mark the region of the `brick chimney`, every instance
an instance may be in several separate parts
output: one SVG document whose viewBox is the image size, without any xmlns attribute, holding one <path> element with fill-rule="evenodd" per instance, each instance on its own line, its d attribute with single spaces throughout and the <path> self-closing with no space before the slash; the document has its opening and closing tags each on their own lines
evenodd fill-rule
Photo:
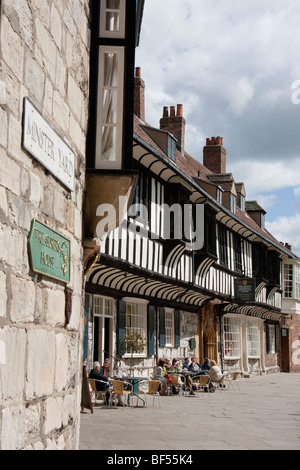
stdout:
<svg viewBox="0 0 300 470">
<path fill-rule="evenodd" d="M 139 117 L 144 123 L 145 121 L 145 83 L 141 77 L 141 69 L 140 67 L 136 67 L 135 72 L 135 77 L 134 98 L 134 110 Z"/>
<path fill-rule="evenodd" d="M 214 173 L 225 174 L 226 172 L 226 150 L 223 146 L 223 138 L 221 137 L 206 138 L 206 146 L 203 147 L 203 165 L 207 168 Z"/>
<path fill-rule="evenodd" d="M 168 107 L 163 107 L 163 116 L 160 120 L 160 129 L 168 132 L 174 136 L 177 141 L 177 147 L 182 154 L 184 151 L 185 127 L 186 122 L 183 116 L 183 104 L 177 104 L 177 111 L 175 106 L 171 106 L 169 111 Z"/>
</svg>

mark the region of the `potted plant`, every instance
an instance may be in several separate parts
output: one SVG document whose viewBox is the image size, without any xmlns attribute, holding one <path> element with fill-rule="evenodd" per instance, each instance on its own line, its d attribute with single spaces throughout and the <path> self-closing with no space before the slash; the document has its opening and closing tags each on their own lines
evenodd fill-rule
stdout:
<svg viewBox="0 0 300 470">
<path fill-rule="evenodd" d="M 147 344 L 145 340 L 137 331 L 133 330 L 130 332 L 125 334 L 123 339 L 126 352 L 131 353 L 131 359 L 130 374 L 132 373 L 133 365 L 133 354 L 136 353 L 141 353 L 143 352 L 146 345 Z"/>
</svg>

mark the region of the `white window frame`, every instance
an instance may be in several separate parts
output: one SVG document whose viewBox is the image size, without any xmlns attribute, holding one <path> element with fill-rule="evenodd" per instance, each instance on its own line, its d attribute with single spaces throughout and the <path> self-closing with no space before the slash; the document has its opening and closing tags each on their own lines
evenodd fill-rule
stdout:
<svg viewBox="0 0 300 470">
<path fill-rule="evenodd" d="M 174 347 L 175 343 L 175 332 L 174 315 L 174 311 L 175 310 L 166 308 L 165 311 L 165 346 L 168 347 Z"/>
<path fill-rule="evenodd" d="M 126 0 L 120 0 L 120 8 L 107 8 L 107 0 L 101 0 L 100 19 L 100 37 L 105 38 L 125 38 L 125 27 L 126 5 Z M 109 14 L 114 14 L 119 15 L 119 29 L 110 30 L 106 28 L 107 18 Z"/>
<path fill-rule="evenodd" d="M 96 157 L 95 167 L 98 169 L 120 169 L 122 164 L 122 146 L 123 124 L 123 95 L 124 73 L 124 47 L 108 46 L 99 46 L 99 59 L 98 82 L 97 120 Z M 114 147 L 114 160 L 103 160 L 102 155 L 103 142 L 102 135 L 102 127 L 111 128 L 115 129 L 116 133 Z M 104 62 L 105 54 L 116 54 L 118 66 L 116 77 L 116 82 L 115 86 L 106 87 L 104 84 L 105 71 Z M 115 108 L 116 122 L 111 123 L 106 121 L 103 118 L 104 99 L 105 91 L 111 91 L 116 93 L 116 110 Z"/>
<path fill-rule="evenodd" d="M 134 353 L 133 357 L 143 357 L 147 356 L 147 307 L 148 301 L 143 299 L 129 298 L 123 298 L 126 304 L 126 315 L 125 334 L 129 333 L 132 330 L 138 331 L 138 333 L 144 338 L 146 345 L 143 352 L 139 353 Z M 129 315 L 131 316 L 131 323 L 133 319 L 134 325 L 128 325 Z M 130 353 L 126 353 L 122 356 L 125 358 L 132 357 Z M 133 311 L 129 314 L 129 309 L 133 307 Z M 134 312 L 137 308 L 138 311 Z"/>
<path fill-rule="evenodd" d="M 240 323 L 238 318 L 234 316 L 227 316 L 227 315 L 223 317 L 223 343 L 224 359 L 240 359 Z"/>
<path fill-rule="evenodd" d="M 272 354 L 276 352 L 275 341 L 276 336 L 275 335 L 275 325 L 267 325 L 268 331 L 268 341 L 269 353 L 273 353 Z"/>
<path fill-rule="evenodd" d="M 285 263 L 284 265 L 283 274 L 283 294 L 284 298 L 292 298 L 293 296 L 293 278 L 294 274 L 293 269 L 293 264 L 289 263 Z"/>
<path fill-rule="evenodd" d="M 104 342 L 105 330 L 105 324 L 104 319 L 109 317 L 110 325 L 110 333 L 111 337 L 110 340 L 110 344 L 113 345 L 114 315 L 114 299 L 109 297 L 94 295 L 93 306 L 93 314 L 95 317 L 99 317 L 100 321 L 99 326 L 99 339 L 100 343 L 99 348 L 99 355 L 100 353 L 99 359 L 101 362 L 105 359 L 103 355 Z M 109 354 L 113 353 L 109 350 Z"/>
<path fill-rule="evenodd" d="M 241 194 L 240 195 L 240 208 L 244 213 L 245 211 L 245 196 Z"/>
<path fill-rule="evenodd" d="M 236 196 L 234 194 L 230 193 L 230 209 L 233 214 L 236 214 Z"/>
<path fill-rule="evenodd" d="M 260 326 L 259 322 L 253 319 L 248 319 L 247 322 L 247 343 L 248 357 L 251 358 L 259 358 L 260 356 Z"/>
<path fill-rule="evenodd" d="M 295 276 L 294 274 L 295 284 L 294 295 L 295 299 L 300 300 L 300 266 L 298 265 L 294 265 L 294 270 Z"/>
</svg>

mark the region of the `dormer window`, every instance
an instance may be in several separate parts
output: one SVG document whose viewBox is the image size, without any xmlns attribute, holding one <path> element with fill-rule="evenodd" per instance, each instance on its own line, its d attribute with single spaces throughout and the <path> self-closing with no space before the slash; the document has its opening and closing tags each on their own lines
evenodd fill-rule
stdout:
<svg viewBox="0 0 300 470">
<path fill-rule="evenodd" d="M 240 196 L 239 206 L 242 211 L 245 212 L 245 198 L 241 193 Z"/>
<path fill-rule="evenodd" d="M 234 214 L 236 214 L 236 196 L 232 194 L 230 194 L 230 211 Z"/>
<path fill-rule="evenodd" d="M 216 190 L 216 194 L 217 202 L 220 204 L 222 204 L 222 191 L 218 186 Z"/>
<path fill-rule="evenodd" d="M 167 153 L 169 158 L 174 161 L 176 160 L 176 142 L 174 138 L 170 135 L 168 135 L 168 148 Z"/>
<path fill-rule="evenodd" d="M 261 213 L 261 221 L 260 226 L 263 230 L 265 227 L 265 214 L 263 213 Z"/>
</svg>

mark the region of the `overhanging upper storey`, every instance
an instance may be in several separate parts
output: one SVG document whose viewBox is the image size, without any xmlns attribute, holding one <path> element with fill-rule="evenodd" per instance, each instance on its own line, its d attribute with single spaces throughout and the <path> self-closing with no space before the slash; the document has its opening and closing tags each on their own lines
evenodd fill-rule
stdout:
<svg viewBox="0 0 300 470">
<path fill-rule="evenodd" d="M 91 16 L 92 20 L 91 31 L 90 105 L 89 116 L 88 140 L 87 157 L 87 167 L 92 168 L 110 170 L 132 169 L 132 140 L 133 128 L 132 123 L 134 84 L 134 70 L 135 48 L 138 44 L 144 5 L 144 1 L 118 0 L 91 0 Z"/>
</svg>

